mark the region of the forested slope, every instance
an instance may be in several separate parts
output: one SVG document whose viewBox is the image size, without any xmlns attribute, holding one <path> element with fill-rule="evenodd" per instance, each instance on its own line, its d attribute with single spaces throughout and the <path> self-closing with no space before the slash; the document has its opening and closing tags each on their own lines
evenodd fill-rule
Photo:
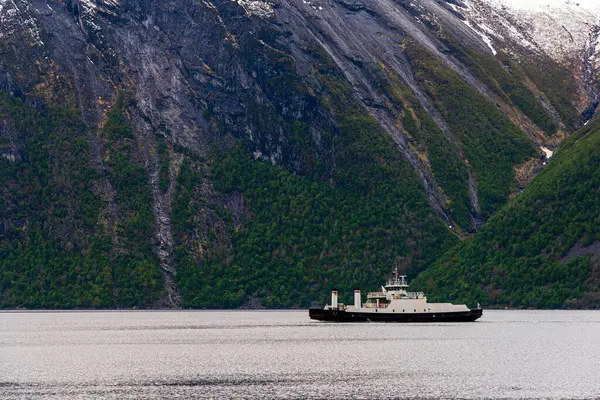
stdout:
<svg viewBox="0 0 600 400">
<path fill-rule="evenodd" d="M 0 159 L 1 202 L 0 237 L 0 307 L 53 308 L 132 307 L 149 307 L 163 295 L 163 277 L 157 259 L 151 249 L 154 224 L 150 191 L 143 167 L 136 155 L 136 142 L 130 127 L 125 123 L 120 107 L 116 107 L 110 114 L 100 137 L 108 143 L 106 174 L 110 175 L 118 194 L 112 206 L 116 208 L 118 217 L 114 220 L 101 210 L 107 201 L 100 190 L 103 174 L 93 167 L 90 155 L 90 138 L 77 110 L 58 107 L 33 107 L 0 92 L 0 120 L 4 121 L 6 135 L 0 139 L 0 149 L 10 150 L 18 161 L 14 163 L 5 158 Z"/>
<path fill-rule="evenodd" d="M 498 306 L 551 308 L 578 307 L 600 307 L 600 119 L 596 119 L 569 138 L 554 155 L 547 166 L 525 190 L 492 217 L 478 234 L 460 244 L 442 256 L 415 281 L 413 286 L 433 294 L 431 298 Z"/>
</svg>

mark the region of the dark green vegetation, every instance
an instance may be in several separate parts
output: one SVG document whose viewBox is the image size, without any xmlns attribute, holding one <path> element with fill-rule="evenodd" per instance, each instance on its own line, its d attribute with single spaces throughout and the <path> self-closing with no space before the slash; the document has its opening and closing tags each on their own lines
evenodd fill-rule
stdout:
<svg viewBox="0 0 600 400">
<path fill-rule="evenodd" d="M 198 257 L 192 246 L 179 247 L 178 283 L 181 289 L 184 305 L 194 307 L 237 307 L 257 297 L 263 306 L 274 307 L 308 306 L 312 301 L 324 301 L 323 294 L 335 286 L 346 295 L 357 285 L 374 288 L 387 276 L 392 265 L 399 261 L 412 266 L 411 273 L 415 274 L 457 241 L 432 212 L 414 172 L 396 150 L 392 139 L 383 132 L 374 119 L 364 114 L 350 94 L 352 90 L 338 75 L 321 67 L 320 79 L 324 89 L 320 101 L 331 108 L 339 122 L 338 145 L 341 149 L 336 158 L 331 183 L 318 179 L 293 175 L 290 171 L 250 159 L 242 150 L 217 157 L 213 171 L 217 189 L 225 194 L 242 196 L 249 213 L 236 225 L 230 219 L 232 248 L 230 252 L 219 250 L 216 256 L 210 250 L 202 257 Z M 177 232 L 194 229 L 193 218 L 202 206 L 194 197 L 194 188 L 200 183 L 200 174 L 184 164 L 178 183 L 173 223 Z"/>
<path fill-rule="evenodd" d="M 226 193 L 243 193 L 245 204 L 253 215 L 232 231 L 233 254 L 224 254 L 213 259 L 204 260 L 197 265 L 181 265 L 179 278 L 185 305 L 200 307 L 239 306 L 252 297 L 261 297 L 263 306 L 274 307 L 306 306 L 315 300 L 323 300 L 323 293 L 335 286 L 345 294 L 349 294 L 355 285 L 374 287 L 388 274 L 390 267 L 401 255 L 412 258 L 417 269 L 432 261 L 445 248 L 456 241 L 430 213 L 416 183 L 404 180 L 400 172 L 411 175 L 408 169 L 382 171 L 381 179 L 387 181 L 368 189 L 368 193 L 353 185 L 331 187 L 326 183 L 295 176 L 282 169 L 249 159 L 243 154 L 233 153 L 218 162 L 214 169 L 219 189 Z M 401 183 L 404 191 L 397 189 Z"/>
<path fill-rule="evenodd" d="M 419 47 L 411 41 L 407 41 L 406 46 L 407 53 L 416 72 L 416 78 L 425 88 L 451 129 L 462 144 L 467 161 L 473 166 L 477 177 L 481 214 L 487 218 L 503 204 L 510 193 L 514 182 L 513 166 L 523 162 L 535 154 L 533 143 L 513 124 L 509 121 L 495 105 L 489 102 L 475 89 L 467 84 L 454 72 L 447 68 L 436 58 Z"/>
<path fill-rule="evenodd" d="M 55 308 L 141 306 L 148 305 L 161 295 L 162 285 L 158 264 L 150 250 L 153 218 L 144 169 L 131 160 L 135 140 L 118 107 L 112 111 L 102 132 L 108 141 L 107 172 L 118 194 L 115 200 L 120 213 L 118 221 L 109 221 L 103 211 L 105 200 L 99 189 L 104 177 L 92 165 L 90 158 L 90 137 L 77 112 L 57 107 L 34 107 L 2 94 L 0 98 L 0 119 L 13 127 L 0 145 L 4 148 L 11 147 L 10 132 L 16 133 L 25 145 L 20 149 L 23 161 L 13 162 L 0 157 L 0 180 L 2 184 L 2 205 L 0 239 L 0 307 Z"/>
<path fill-rule="evenodd" d="M 554 134 L 558 128 L 557 123 L 549 112 L 543 107 L 541 102 L 525 84 L 528 78 L 522 67 L 507 54 L 501 53 L 497 55 L 501 63 L 474 50 L 462 46 L 455 40 L 446 40 L 447 45 L 454 56 L 469 67 L 479 80 L 487 85 L 493 92 L 506 101 L 515 105 L 535 124 L 548 135 Z M 571 113 L 576 112 L 566 95 L 561 101 L 562 109 Z M 551 85 L 538 79 L 541 84 L 546 83 L 546 86 L 539 86 L 545 89 Z M 564 71 L 563 75 L 568 76 Z M 572 124 L 572 120 L 567 121 Z"/>
<path fill-rule="evenodd" d="M 471 223 L 470 210 L 470 202 L 468 188 L 468 173 L 467 168 L 460 156 L 456 147 L 461 145 L 444 135 L 435 123 L 407 88 L 401 84 L 399 79 L 388 71 L 386 71 L 390 84 L 382 84 L 386 92 L 393 100 L 393 107 L 399 114 L 399 121 L 410 142 L 410 146 L 416 153 L 421 155 L 425 154 L 427 160 L 430 164 L 434 176 L 449 198 L 448 208 L 454 221 L 465 230 L 469 229 Z"/>
<path fill-rule="evenodd" d="M 131 306 L 142 303 L 147 305 L 161 295 L 163 275 L 158 265 L 158 261 L 152 251 L 152 241 L 154 230 L 154 216 L 152 208 L 153 203 L 147 174 L 142 162 L 138 157 L 137 143 L 133 131 L 122 114 L 122 95 L 119 95 L 115 107 L 108 113 L 105 125 L 101 131 L 106 140 L 105 164 L 107 168 L 108 178 L 116 193 L 115 201 L 118 212 L 111 235 L 114 242 L 111 251 L 111 264 L 113 268 L 113 285 L 117 288 L 115 294 L 122 305 Z M 162 176 L 165 167 L 161 167 L 160 171 Z M 165 178 L 161 177 L 161 188 Z"/>
<path fill-rule="evenodd" d="M 308 125 L 301 121 L 291 122 L 289 132 L 290 144 L 301 160 L 315 168 L 304 176 L 293 175 L 287 168 L 277 168 L 248 158 L 247 152 L 241 150 L 215 157 L 211 177 L 208 169 L 196 167 L 194 162 L 184 162 L 178 179 L 173 210 L 173 224 L 177 240 L 177 284 L 181 291 L 184 307 L 235 307 L 248 304 L 275 307 L 305 306 L 316 300 L 322 300 L 323 293 L 335 286 L 344 293 L 350 293 L 353 286 L 376 287 L 387 275 L 392 265 L 399 261 L 415 275 L 457 240 L 432 213 L 415 174 L 398 152 L 394 143 L 373 118 L 364 112 L 352 95 L 352 89 L 328 56 L 314 49 L 312 54 L 319 62 L 313 67 L 322 90 L 316 97 L 321 105 L 331 110 L 338 123 L 333 132 L 322 132 L 322 143 L 337 142 L 333 170 L 324 171 L 325 163 L 311 157 Z M 393 106 L 417 153 L 425 153 L 435 175 L 451 199 L 449 207 L 454 218 L 466 227 L 470 226 L 466 168 L 449 138 L 445 137 L 406 88 L 393 75 L 387 74 L 381 80 L 392 82 L 384 87 L 394 102 Z M 221 193 L 242 199 L 246 211 L 240 215 L 220 215 L 229 225 L 231 243 L 224 239 L 223 229 L 209 222 L 206 233 L 198 228 L 219 213 L 219 206 L 204 202 L 198 189 L 206 178 L 213 180 Z M 302 84 L 277 71 L 277 79 L 264 77 L 276 96 L 293 86 L 301 96 L 306 90 Z M 533 150 L 528 140 L 520 134 L 527 153 Z M 508 176 L 512 177 L 512 164 L 508 164 Z M 327 181 L 322 178 L 326 171 L 331 175 Z M 504 197 L 510 188 L 507 182 Z"/>
<path fill-rule="evenodd" d="M 415 286 L 435 294 L 435 299 L 446 299 L 473 304 L 478 301 L 482 304 L 548 308 L 573 307 L 600 307 L 600 266 L 597 247 L 600 237 L 600 120 L 596 119 L 569 139 L 554 156 L 548 165 L 525 191 L 494 215 L 477 235 L 455 247 L 438 260 L 415 282 Z"/>
<path fill-rule="evenodd" d="M 525 59 L 522 63 L 518 63 L 511 60 L 507 62 L 511 70 L 528 78 L 539 88 L 543 90 L 545 95 L 559 114 L 561 119 L 568 130 L 575 130 L 580 124 L 581 117 L 577 110 L 573 105 L 572 95 L 577 92 L 577 86 L 573 79 L 571 74 L 562 67 L 548 58 L 543 60 Z"/>
</svg>

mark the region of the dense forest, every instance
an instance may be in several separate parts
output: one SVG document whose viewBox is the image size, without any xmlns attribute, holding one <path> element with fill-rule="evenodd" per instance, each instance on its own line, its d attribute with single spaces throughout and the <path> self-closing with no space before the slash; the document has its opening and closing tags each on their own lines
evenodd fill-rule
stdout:
<svg viewBox="0 0 600 400">
<path fill-rule="evenodd" d="M 528 307 L 543 308 L 600 307 L 599 291 L 600 287 L 600 119 L 597 118 L 566 141 L 550 160 L 548 165 L 527 188 L 493 216 L 478 234 L 464 241 L 442 256 L 414 282 L 414 286 L 433 294 L 432 299 L 447 299 L 458 302 L 477 303 L 493 306 Z"/>
<path fill-rule="evenodd" d="M 362 115 L 354 102 L 343 102 L 347 88 L 333 76 L 321 77 L 329 89 L 323 101 L 338 103 L 343 151 L 333 180 L 328 182 L 255 160 L 241 147 L 221 153 L 210 163 L 187 153 L 176 180 L 173 220 L 176 241 L 177 282 L 184 307 L 303 307 L 324 301 L 324 294 L 335 286 L 349 299 L 353 287 L 376 288 L 396 263 L 414 277 L 431 264 L 417 279 L 414 286 L 432 293 L 435 299 L 518 307 L 558 307 L 597 306 L 597 268 L 585 251 L 599 240 L 598 204 L 600 123 L 595 121 L 571 137 L 526 190 L 497 212 L 477 235 L 461 243 L 432 213 L 411 168 L 393 149 L 393 143 L 368 116 Z M 92 165 L 89 131 L 74 110 L 34 106 L 4 95 L 1 102 L 3 117 L 28 144 L 18 164 L 2 158 L 4 221 L 0 237 L 1 307 L 56 308 L 150 306 L 162 296 L 163 275 L 151 247 L 154 222 L 147 176 L 140 158 L 135 134 L 124 115 L 122 96 L 110 112 L 99 136 L 107 145 L 103 170 Z M 400 86 L 388 88 L 406 110 L 403 121 L 415 137 L 427 143 L 431 159 L 435 141 L 427 135 L 428 118 L 411 123 L 412 115 L 422 112 Z M 110 222 L 101 212 L 104 199 L 97 187 L 107 175 L 115 190 L 119 219 Z M 168 188 L 169 150 L 163 138 L 155 144 L 160 162 L 160 186 L 163 191 Z M 204 246 L 193 240 L 204 221 L 198 220 L 208 206 L 218 222 L 205 235 Z M 224 202 L 206 203 L 199 190 L 208 174 Z M 237 197 L 240 204 L 236 212 L 226 200 Z M 12 144 L 5 140 L 1 145 L 9 149 Z"/>
<path fill-rule="evenodd" d="M 456 240 L 429 212 L 416 184 L 412 190 L 407 190 L 407 182 L 393 171 L 380 171 L 390 183 L 370 189 L 366 194 L 352 186 L 334 188 L 325 183 L 319 183 L 295 176 L 284 170 L 235 154 L 224 158 L 215 168 L 216 179 L 223 191 L 230 193 L 242 193 L 245 204 L 252 216 L 234 229 L 232 253 L 196 264 L 189 260 L 180 264 L 178 277 L 185 305 L 197 307 L 241 306 L 250 298 L 261 298 L 263 306 L 272 307 L 308 306 L 313 301 L 321 301 L 324 293 L 335 286 L 349 297 L 354 286 L 373 287 L 388 274 L 390 265 L 403 258 L 412 261 L 417 269 L 424 267 Z M 398 187 L 404 188 L 400 194 Z"/>
<path fill-rule="evenodd" d="M 154 221 L 146 175 L 142 166 L 135 158 L 135 138 L 121 111 L 121 99 L 108 115 L 101 139 L 108 141 L 105 170 L 94 168 L 90 155 L 91 136 L 77 111 L 53 106 L 49 107 L 35 106 L 1 93 L 0 98 L 0 119 L 11 126 L 0 146 L 17 151 L 21 160 L 15 163 L 0 157 L 0 176 L 3 205 L 0 236 L 0 307 L 53 308 L 125 307 L 148 306 L 162 294 L 162 274 L 151 250 Z M 118 221 L 109 221 L 101 212 L 104 199 L 98 189 L 103 177 L 103 172 L 109 175 L 118 195 L 115 202 L 119 215 Z M 25 142 L 24 148 L 14 148 L 14 143 Z M 19 136 L 10 141 L 10 131 Z"/>
<path fill-rule="evenodd" d="M 354 287 L 377 288 L 387 276 L 392 266 L 397 264 L 414 277 L 459 240 L 431 211 L 418 180 L 406 161 L 396 150 L 392 140 L 353 98 L 351 88 L 331 59 L 321 52 L 311 50 L 318 61 L 314 68 L 322 90 L 317 100 L 331 109 L 339 123 L 339 131 L 331 132 L 327 140 L 337 140 L 338 153 L 334 159 L 335 168 L 327 181 L 323 179 L 325 167 L 318 159 L 310 159 L 311 151 L 303 141 L 309 134 L 309 126 L 301 121 L 293 122 L 291 137 L 299 152 L 315 166 L 303 176 L 255 159 L 241 145 L 237 150 L 217 155 L 209 171 L 191 160 L 182 166 L 178 180 L 173 213 L 173 224 L 177 240 L 178 283 L 184 307 L 302 307 L 325 301 L 326 293 L 335 286 L 344 296 L 350 296 Z M 446 68 L 423 56 L 429 63 L 419 63 L 419 72 L 439 75 L 447 81 L 439 103 L 450 102 L 458 112 L 454 127 L 480 177 L 480 191 L 486 216 L 505 201 L 513 187 L 514 179 L 513 165 L 521 162 L 534 154 L 533 143 L 503 115 Z M 391 98 L 400 123 L 417 151 L 425 157 L 449 198 L 448 210 L 465 229 L 471 224 L 466 169 L 451 140 L 445 136 L 395 75 L 381 67 L 382 87 Z M 205 226 L 206 216 L 217 209 L 207 210 L 199 189 L 208 174 L 218 191 L 243 203 L 244 212 L 236 216 L 226 207 L 222 215 L 227 227 L 209 225 L 209 233 L 199 232 L 200 220 Z M 271 81 L 275 90 L 287 91 L 301 83 L 279 79 Z M 223 241 L 224 229 L 230 230 L 230 241 Z M 451 90 L 459 91 L 462 96 L 452 97 Z M 203 242 L 192 237 L 206 237 Z M 485 147 L 499 150 L 490 153 Z"/>
<path fill-rule="evenodd" d="M 503 204 L 513 188 L 514 180 L 513 166 L 521 163 L 535 154 L 533 144 L 496 106 L 484 100 L 482 94 L 462 80 L 457 73 L 445 67 L 442 62 L 408 40 L 406 44 L 407 53 L 416 71 L 416 77 L 424 86 L 454 133 L 462 145 L 467 161 L 473 168 L 477 176 L 481 213 L 486 219 Z M 509 77 L 499 82 L 510 82 Z"/>
<path fill-rule="evenodd" d="M 256 297 L 264 307 L 308 306 L 334 286 L 349 293 L 355 285 L 374 286 L 387 275 L 390 265 L 400 261 L 415 274 L 458 240 L 431 211 L 414 172 L 394 149 L 394 144 L 370 117 L 362 115 L 356 104 L 347 101 L 339 107 L 344 151 L 340 156 L 333 182 L 298 176 L 288 170 L 253 159 L 241 148 L 219 154 L 206 170 L 195 156 L 187 154 L 177 177 L 172 221 L 176 239 L 177 282 L 184 307 L 236 307 L 251 304 Z M 75 110 L 34 106 L 4 95 L 1 106 L 2 118 L 12 124 L 26 143 L 18 164 L 2 158 L 4 220 L 9 229 L 0 233 L 1 270 L 0 305 L 4 308 L 18 307 L 37 308 L 134 307 L 151 306 L 162 294 L 162 274 L 152 248 L 154 222 L 148 177 L 140 160 L 137 137 L 124 116 L 122 95 L 109 113 L 98 138 L 93 138 Z M 220 194 L 242 196 L 246 213 L 239 218 L 218 202 L 209 204 L 202 197 L 203 174 L 209 174 Z M 199 219 L 205 207 L 212 207 L 216 219 L 225 222 L 209 231 L 199 251 L 196 233 L 206 221 Z M 160 189 L 168 188 L 169 151 L 163 139 L 155 145 L 160 161 Z M 91 159 L 90 141 L 104 140 L 106 150 L 100 168 Z M 349 89 L 332 78 L 327 82 L 334 89 L 329 96 L 340 96 Z M 116 196 L 111 200 L 100 189 L 107 177 Z M 102 212 L 108 201 L 118 210 L 116 221 Z"/>
<path fill-rule="evenodd" d="M 242 147 L 220 153 L 211 163 L 187 153 L 177 177 L 172 221 L 176 240 L 177 283 L 184 307 L 303 307 L 324 301 L 324 294 L 335 286 L 348 300 L 353 287 L 376 288 L 394 264 L 399 264 L 414 278 L 430 264 L 413 285 L 433 294 L 433 299 L 518 307 L 597 307 L 598 263 L 585 249 L 595 252 L 599 238 L 600 122 L 595 121 L 570 137 L 531 185 L 497 212 L 477 235 L 461 243 L 432 213 L 411 168 L 394 150 L 394 143 L 351 101 L 344 100 L 348 88 L 334 76 L 321 76 L 328 90 L 322 101 L 338 104 L 343 151 L 331 181 L 296 175 L 292 171 L 253 159 Z M 4 208 L 0 247 L 0 306 L 38 308 L 119 307 L 150 306 L 162 296 L 164 278 L 152 249 L 154 222 L 150 190 L 134 132 L 124 115 L 122 96 L 109 113 L 98 138 L 106 143 L 105 165 L 100 170 L 90 159 L 90 132 L 74 110 L 30 105 L 5 95 L 1 101 L 2 117 L 27 144 L 17 164 L 1 158 Z M 427 143 L 431 160 L 436 145 L 429 119 L 410 120 L 421 111 L 399 85 L 388 89 L 405 110 L 403 122 L 415 137 Z M 118 220 L 110 221 L 101 211 L 104 200 L 98 186 L 106 175 L 115 189 Z M 155 144 L 160 162 L 160 189 L 168 189 L 169 149 L 163 138 Z M 216 222 L 206 233 L 203 246 L 194 240 L 205 221 L 198 218 L 210 207 Z M 209 175 L 221 200 L 207 204 L 200 192 L 205 177 Z M 507 155 L 511 163 L 528 153 Z M 238 211 L 226 200 L 238 198 Z M 13 144 L 4 139 L 2 147 L 9 150 Z M 479 124 L 492 119 L 489 113 Z M 514 149 L 528 149 L 528 143 Z"/>
<path fill-rule="evenodd" d="M 382 131 L 372 117 L 365 115 L 350 95 L 351 88 L 334 72 L 322 65 L 320 78 L 326 90 L 321 101 L 332 106 L 340 123 L 338 136 L 340 151 L 335 161 L 336 168 L 329 182 L 314 176 L 299 176 L 286 169 L 255 160 L 241 148 L 218 156 L 210 169 L 218 190 L 224 194 L 241 196 L 248 212 L 237 222 L 226 216 L 231 234 L 229 249 L 209 249 L 201 258 L 192 243 L 185 243 L 185 229 L 192 231 L 199 201 L 194 200 L 194 187 L 199 187 L 202 172 L 184 164 L 179 178 L 173 223 L 179 238 L 178 280 L 184 307 L 233 307 L 258 304 L 268 307 L 302 307 L 324 300 L 324 294 L 334 287 L 349 295 L 355 286 L 375 287 L 387 276 L 391 265 L 400 262 L 413 274 L 417 273 L 458 240 L 441 222 L 431 209 L 413 170 L 397 151 L 391 138 Z"/>
</svg>

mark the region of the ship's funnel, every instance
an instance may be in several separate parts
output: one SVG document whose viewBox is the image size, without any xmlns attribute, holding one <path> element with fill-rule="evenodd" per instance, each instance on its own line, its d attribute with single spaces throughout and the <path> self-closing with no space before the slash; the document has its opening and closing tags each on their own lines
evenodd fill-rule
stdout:
<svg viewBox="0 0 600 400">
<path fill-rule="evenodd" d="M 354 304 L 356 308 L 361 308 L 361 294 L 360 290 L 356 289 L 358 290 L 354 290 Z"/>
<path fill-rule="evenodd" d="M 338 306 L 338 294 L 337 290 L 333 290 L 331 293 L 331 307 L 333 308 L 337 308 Z"/>
</svg>

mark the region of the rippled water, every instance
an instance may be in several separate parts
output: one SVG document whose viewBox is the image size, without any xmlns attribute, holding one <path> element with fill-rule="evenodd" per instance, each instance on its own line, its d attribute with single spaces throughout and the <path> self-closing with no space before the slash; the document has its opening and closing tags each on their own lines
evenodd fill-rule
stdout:
<svg viewBox="0 0 600 400">
<path fill-rule="evenodd" d="M 306 311 L 231 311 L 227 312 L 78 312 L 56 313 L 0 313 L 0 398 L 111 398 L 257 398 L 585 398 L 600 397 L 600 312 L 578 311 L 485 311 L 482 320 L 472 323 L 414 324 L 339 324 L 310 321 Z"/>
</svg>

